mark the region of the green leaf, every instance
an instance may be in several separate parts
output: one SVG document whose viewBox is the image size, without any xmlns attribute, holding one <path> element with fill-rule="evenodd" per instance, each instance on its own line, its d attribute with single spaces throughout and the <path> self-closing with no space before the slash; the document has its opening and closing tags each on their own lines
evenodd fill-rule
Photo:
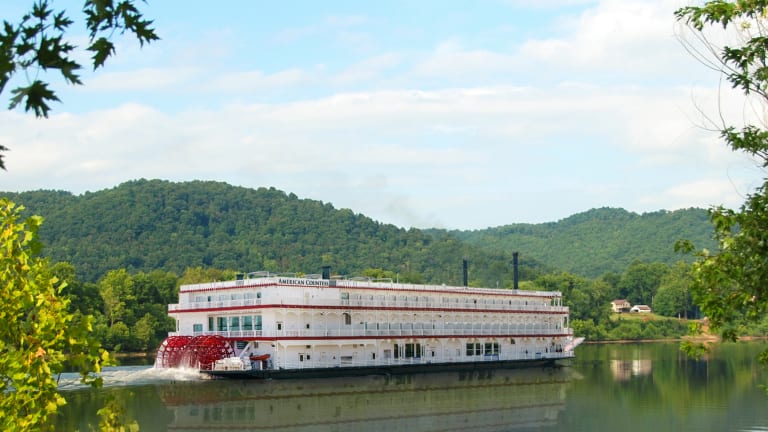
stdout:
<svg viewBox="0 0 768 432">
<path fill-rule="evenodd" d="M 37 117 L 47 117 L 50 108 L 47 102 L 54 101 L 59 101 L 59 98 L 48 88 L 48 84 L 37 80 L 28 86 L 16 88 L 12 92 L 13 96 L 10 103 L 10 109 L 14 108 L 23 101 L 25 105 L 25 112 L 33 111 Z"/>
<path fill-rule="evenodd" d="M 103 66 L 107 58 L 115 52 L 114 44 L 107 39 L 102 37 L 94 41 L 87 49 L 95 53 L 92 57 L 93 61 L 94 70 L 99 67 Z"/>
</svg>

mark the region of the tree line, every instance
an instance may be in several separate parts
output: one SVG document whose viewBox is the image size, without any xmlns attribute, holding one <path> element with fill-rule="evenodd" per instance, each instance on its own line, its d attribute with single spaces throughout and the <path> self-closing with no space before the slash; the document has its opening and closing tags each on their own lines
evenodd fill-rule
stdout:
<svg viewBox="0 0 768 432">
<path fill-rule="evenodd" d="M 569 306 L 572 326 L 576 335 L 595 341 L 602 340 L 664 339 L 680 337 L 688 333 L 687 319 L 701 318 L 690 288 L 692 282 L 691 265 L 682 261 L 670 266 L 663 263 L 644 263 L 638 261 L 629 266 L 623 273 L 611 273 L 592 279 L 566 272 L 556 271 L 522 279 L 519 289 L 554 291 L 562 291 L 565 305 Z M 78 278 L 74 266 L 66 261 L 51 265 L 52 275 L 67 283 L 62 295 L 70 300 L 70 312 L 77 316 L 93 316 L 93 335 L 106 349 L 116 352 L 153 352 L 170 331 L 174 331 L 175 323 L 167 314 L 167 305 L 178 302 L 179 285 L 231 279 L 241 270 L 194 267 L 187 268 L 181 275 L 163 270 L 130 272 L 124 268 L 110 270 L 95 282 L 82 281 Z M 632 304 L 646 304 L 653 307 L 655 319 L 649 320 L 618 319 L 611 309 L 610 302 L 619 298 L 628 300 Z M 363 269 L 360 275 L 375 278 L 400 278 L 401 282 L 423 283 L 426 278 L 415 271 L 399 277 L 395 271 L 378 268 Z M 768 319 L 757 325 L 737 327 L 740 334 L 768 334 Z"/>
</svg>

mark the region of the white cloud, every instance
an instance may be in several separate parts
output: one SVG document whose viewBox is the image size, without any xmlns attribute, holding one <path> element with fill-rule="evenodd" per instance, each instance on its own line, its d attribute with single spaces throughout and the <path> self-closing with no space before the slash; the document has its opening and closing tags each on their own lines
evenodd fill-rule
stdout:
<svg viewBox="0 0 768 432">
<path fill-rule="evenodd" d="M 523 57 L 567 70 L 571 68 L 591 70 L 599 73 L 602 80 L 606 74 L 615 74 L 618 79 L 623 73 L 636 77 L 651 72 L 673 74 L 679 73 L 674 66 L 689 60 L 674 37 L 674 24 L 673 13 L 678 6 L 676 1 L 623 1 L 602 1 L 593 8 L 586 9 L 578 17 L 564 19 L 560 24 L 562 37 L 546 37 L 530 40 L 521 46 L 520 53 Z"/>
<path fill-rule="evenodd" d="M 6 189 L 19 190 L 52 187 L 79 192 L 109 187 L 132 178 L 166 178 L 175 180 L 214 179 L 251 187 L 271 186 L 352 209 L 384 221 L 424 226 L 425 222 L 448 227 L 478 227 L 536 219 L 537 206 L 521 209 L 516 202 L 499 202 L 500 197 L 546 196 L 558 190 L 567 192 L 577 211 L 604 205 L 623 205 L 633 211 L 647 207 L 674 208 L 715 203 L 728 191 L 684 180 L 690 167 L 713 176 L 712 182 L 723 182 L 732 174 L 724 164 L 727 150 L 713 154 L 690 147 L 707 140 L 693 138 L 686 118 L 662 107 L 671 101 L 683 104 L 688 93 L 650 92 L 628 87 L 566 86 L 548 89 L 492 87 L 422 91 L 359 92 L 297 102 L 254 105 L 232 105 L 222 110 L 188 111 L 170 115 L 136 104 L 83 115 L 59 114 L 44 122 L 14 113 L 0 113 L 0 130 L 12 131 L 3 143 L 10 148 Z M 644 197 L 633 203 L 624 193 L 637 185 L 647 186 Z M 682 177 L 667 184 L 661 178 L 678 169 Z M 499 212 L 474 211 L 492 205 Z M 531 191 L 518 191 L 512 180 Z M 408 206 L 397 210 L 395 203 Z"/>
</svg>

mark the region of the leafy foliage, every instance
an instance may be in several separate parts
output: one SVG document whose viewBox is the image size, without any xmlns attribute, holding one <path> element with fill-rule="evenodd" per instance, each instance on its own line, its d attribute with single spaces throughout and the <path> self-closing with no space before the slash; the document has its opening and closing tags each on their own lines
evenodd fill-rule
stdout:
<svg viewBox="0 0 768 432">
<path fill-rule="evenodd" d="M 36 117 L 47 117 L 50 110 L 50 103 L 59 101 L 56 92 L 50 88 L 48 83 L 36 77 L 51 70 L 58 71 L 65 83 L 74 85 L 83 84 L 77 72 L 83 67 L 76 59 L 76 46 L 66 38 L 73 21 L 64 11 L 54 11 L 48 0 L 36 0 L 29 11 L 16 24 L 4 20 L 0 35 L 0 95 L 16 73 L 20 73 L 28 77 L 34 77 L 27 84 L 12 88 L 9 108 L 13 109 L 23 103 L 25 111 L 33 111 Z M 95 70 L 103 65 L 108 58 L 116 52 L 111 37 L 115 34 L 133 33 L 141 45 L 159 39 L 152 26 L 152 21 L 144 19 L 132 0 L 85 0 L 83 8 L 90 42 L 86 50 L 92 52 L 92 64 Z M 0 168 L 5 169 L 3 158 L 0 154 Z M 0 145 L 0 152 L 8 149 Z"/>
<path fill-rule="evenodd" d="M 764 179 L 763 184 L 750 194 L 738 211 L 717 207 L 710 210 L 710 217 L 715 227 L 716 250 L 700 249 L 694 271 L 693 296 L 709 319 L 711 328 L 720 332 L 725 340 L 735 340 L 738 334 L 737 325 L 741 320 L 754 323 L 762 320 L 768 308 L 768 260 L 768 180 Z M 765 26 L 768 13 L 768 1 L 742 0 L 734 2 L 708 1 L 701 6 L 684 7 L 676 11 L 676 18 L 687 25 L 706 47 L 706 52 L 714 54 L 714 61 L 709 60 L 708 65 L 716 65 L 729 83 L 751 101 L 764 109 L 768 98 L 768 33 Z M 733 151 L 742 151 L 753 157 L 763 168 L 768 167 L 768 133 L 763 124 L 748 124 L 740 128 L 725 124 L 720 127 L 720 135 Z M 738 34 L 731 45 L 718 47 L 709 42 L 705 34 L 721 26 L 723 31 L 729 30 Z M 680 245 L 685 251 L 693 248 L 689 242 Z M 689 351 L 700 351 L 699 347 L 688 345 Z M 759 357 L 768 360 L 768 350 Z"/>
<path fill-rule="evenodd" d="M 49 419 L 65 401 L 57 392 L 57 383 L 54 377 L 63 371 L 65 360 L 79 371 L 84 382 L 100 385 L 100 379 L 93 376 L 109 358 L 90 334 L 92 322 L 90 317 L 68 313 L 69 300 L 61 295 L 64 286 L 51 272 L 47 262 L 39 257 L 42 245 L 36 236 L 43 218 L 33 216 L 22 220 L 21 208 L 4 198 L 0 202 L 0 286 L 2 302 L 0 302 L 0 353 L 0 429 L 5 430 L 31 431 L 51 428 Z"/>
</svg>

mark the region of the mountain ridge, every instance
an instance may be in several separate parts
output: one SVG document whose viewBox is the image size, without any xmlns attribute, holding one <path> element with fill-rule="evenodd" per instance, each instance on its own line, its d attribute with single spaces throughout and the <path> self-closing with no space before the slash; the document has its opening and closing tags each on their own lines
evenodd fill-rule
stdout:
<svg viewBox="0 0 768 432">
<path fill-rule="evenodd" d="M 367 268 L 381 268 L 399 274 L 421 275 L 428 282 L 459 283 L 461 278 L 459 268 L 462 257 L 470 257 L 472 283 L 509 285 L 511 279 L 510 254 L 517 250 L 522 256 L 521 278 L 531 278 L 538 274 L 556 269 L 592 277 L 608 272 L 621 273 L 631 261 L 654 261 L 670 263 L 683 258 L 672 253 L 672 244 L 679 238 L 685 237 L 704 247 L 711 241 L 711 227 L 704 209 L 665 210 L 639 215 L 625 210 L 605 207 L 575 214 L 558 221 L 539 224 L 511 224 L 479 230 L 406 229 L 379 222 L 349 209 L 337 209 L 330 203 L 307 199 L 272 188 L 248 188 L 211 181 L 176 182 L 140 179 L 123 183 L 112 188 L 78 195 L 59 190 L 42 190 L 1 194 L 28 208 L 27 214 L 39 214 L 46 218 L 39 235 L 46 245 L 45 254 L 55 261 L 71 261 L 86 280 L 96 280 L 108 270 L 124 267 L 131 270 L 163 269 L 179 273 L 186 267 L 204 266 L 245 270 L 313 271 L 328 263 L 341 273 L 358 273 Z"/>
</svg>

